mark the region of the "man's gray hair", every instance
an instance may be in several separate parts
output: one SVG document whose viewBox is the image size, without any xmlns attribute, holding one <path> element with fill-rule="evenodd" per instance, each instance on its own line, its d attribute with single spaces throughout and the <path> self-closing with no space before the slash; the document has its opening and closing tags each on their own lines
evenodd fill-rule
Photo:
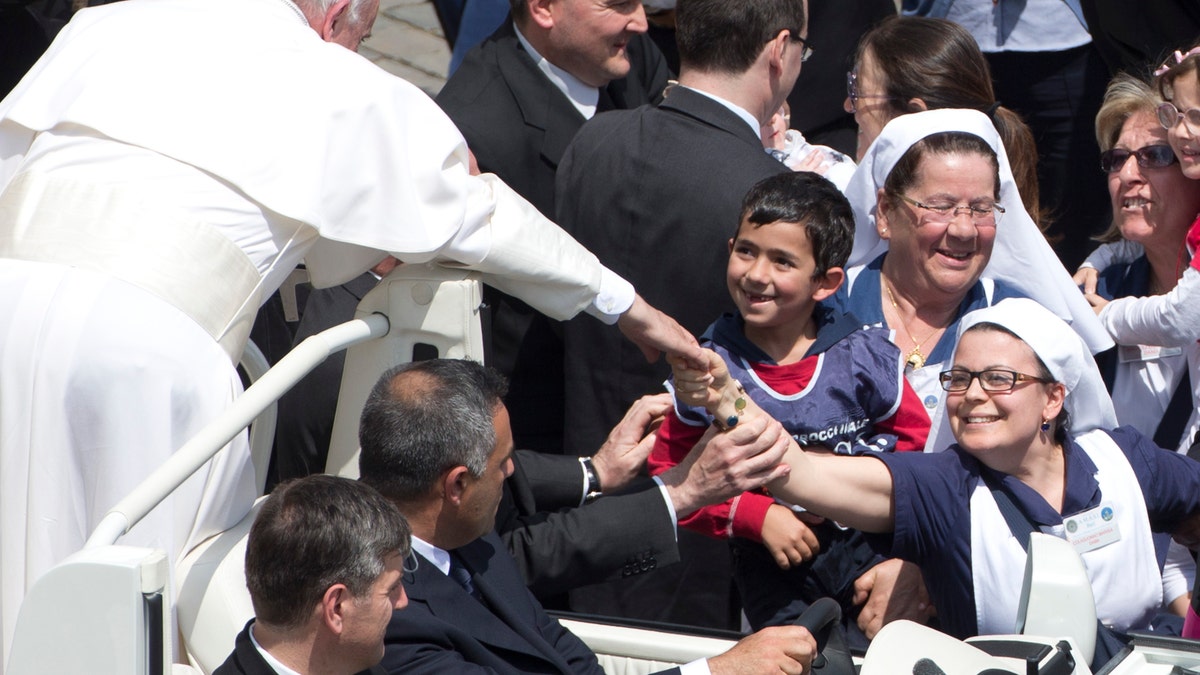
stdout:
<svg viewBox="0 0 1200 675">
<path fill-rule="evenodd" d="M 412 501 L 426 495 L 444 472 L 457 466 L 465 466 L 474 477 L 482 476 L 496 442 L 493 418 L 508 387 L 504 379 L 497 371 L 470 360 L 435 359 L 401 365 L 386 372 L 373 388 L 362 413 L 359 435 L 361 449 L 359 461 L 360 478 L 389 498 L 400 501 Z"/>
<path fill-rule="evenodd" d="M 307 14 L 312 13 L 317 13 L 323 16 L 338 0 L 291 0 L 295 4 L 303 11 Z M 346 19 L 353 23 L 357 23 L 363 18 L 364 6 L 369 0 L 350 0 L 347 10 Z"/>
<path fill-rule="evenodd" d="M 411 530 L 407 522 L 394 505 L 369 486 L 350 479 L 321 474 L 279 484 L 263 503 L 249 533 L 245 563 L 245 575 L 257 621 L 282 630 L 296 629 L 304 625 L 328 588 L 335 584 L 344 584 L 353 597 L 364 597 L 384 571 L 387 559 L 394 554 L 406 559 L 409 553 Z"/>
</svg>

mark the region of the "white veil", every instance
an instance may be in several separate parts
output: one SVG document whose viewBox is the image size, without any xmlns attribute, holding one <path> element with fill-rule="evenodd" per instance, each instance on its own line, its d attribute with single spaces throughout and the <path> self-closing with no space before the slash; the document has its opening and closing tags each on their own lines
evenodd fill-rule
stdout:
<svg viewBox="0 0 1200 675">
<path fill-rule="evenodd" d="M 874 218 L 878 190 L 902 155 L 919 140 L 938 132 L 959 131 L 970 133 L 984 139 L 998 155 L 1001 188 L 999 202 L 1007 211 L 998 225 L 993 252 L 982 276 L 1004 282 L 1024 296 L 1036 300 L 1060 318 L 1070 323 L 1094 353 L 1111 347 L 1114 343 L 1023 206 L 1002 141 L 991 120 L 983 112 L 961 109 L 940 109 L 903 115 L 889 122 L 867 151 L 845 192 L 854 210 L 856 223 L 855 241 L 848 266 L 867 264 L 887 250 L 887 243 L 877 235 Z"/>
</svg>

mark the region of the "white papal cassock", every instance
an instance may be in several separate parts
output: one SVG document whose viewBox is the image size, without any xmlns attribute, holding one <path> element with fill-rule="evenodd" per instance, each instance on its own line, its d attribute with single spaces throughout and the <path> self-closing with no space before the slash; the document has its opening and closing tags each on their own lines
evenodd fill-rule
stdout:
<svg viewBox="0 0 1200 675">
<path fill-rule="evenodd" d="M 287 0 L 129 0 L 80 12 L 13 93 L 0 104 L 0 475 L 0 632 L 5 659 L 22 595 L 37 577 L 81 545 L 104 512 L 233 399 L 241 389 L 232 365 L 243 344 L 255 311 L 302 258 L 320 286 L 348 281 L 391 252 L 404 261 L 443 260 L 479 269 L 490 282 L 559 319 L 586 310 L 610 319 L 632 303 L 632 289 L 492 176 L 469 177 L 465 142 L 428 96 L 342 47 L 322 42 Z M 255 495 L 245 439 L 238 439 L 122 540 L 163 547 L 173 556 L 242 517 Z"/>
</svg>

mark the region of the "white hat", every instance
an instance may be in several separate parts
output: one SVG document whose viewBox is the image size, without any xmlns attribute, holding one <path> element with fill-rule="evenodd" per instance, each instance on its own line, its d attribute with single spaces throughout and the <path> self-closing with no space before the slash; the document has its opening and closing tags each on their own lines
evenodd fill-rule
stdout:
<svg viewBox="0 0 1200 675">
<path fill-rule="evenodd" d="M 1004 327 L 1025 342 L 1045 365 L 1055 380 L 1063 384 L 1067 392 L 1064 404 L 1069 416 L 1071 436 L 1075 436 L 1097 429 L 1112 429 L 1118 425 L 1114 407 L 1091 353 L 1081 337 L 1068 325 L 1036 301 L 1025 298 L 1012 298 L 967 314 L 960 323 L 958 334 L 960 346 L 962 333 L 979 323 L 991 323 Z M 935 421 L 935 433 L 931 435 L 930 450 L 941 451 L 952 441 L 947 416 L 943 411 Z"/>
</svg>

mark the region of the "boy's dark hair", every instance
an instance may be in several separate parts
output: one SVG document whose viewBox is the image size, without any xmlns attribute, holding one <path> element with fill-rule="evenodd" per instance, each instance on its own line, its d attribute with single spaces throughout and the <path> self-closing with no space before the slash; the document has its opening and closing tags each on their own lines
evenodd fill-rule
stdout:
<svg viewBox="0 0 1200 675">
<path fill-rule="evenodd" d="M 779 221 L 802 224 L 811 246 L 815 263 L 814 278 L 819 278 L 832 268 L 845 266 L 853 246 L 854 234 L 854 218 L 850 204 L 841 191 L 828 180 L 815 173 L 790 171 L 761 180 L 752 187 L 743 199 L 739 224 L 734 236 L 735 240 L 744 220 L 758 227 Z"/>
<path fill-rule="evenodd" d="M 687 67 L 709 72 L 739 74 L 748 70 L 758 57 L 765 45 L 783 30 L 789 30 L 793 38 L 800 38 L 805 27 L 806 19 L 802 0 L 679 0 L 676 9 L 676 39 L 681 62 Z"/>
</svg>

